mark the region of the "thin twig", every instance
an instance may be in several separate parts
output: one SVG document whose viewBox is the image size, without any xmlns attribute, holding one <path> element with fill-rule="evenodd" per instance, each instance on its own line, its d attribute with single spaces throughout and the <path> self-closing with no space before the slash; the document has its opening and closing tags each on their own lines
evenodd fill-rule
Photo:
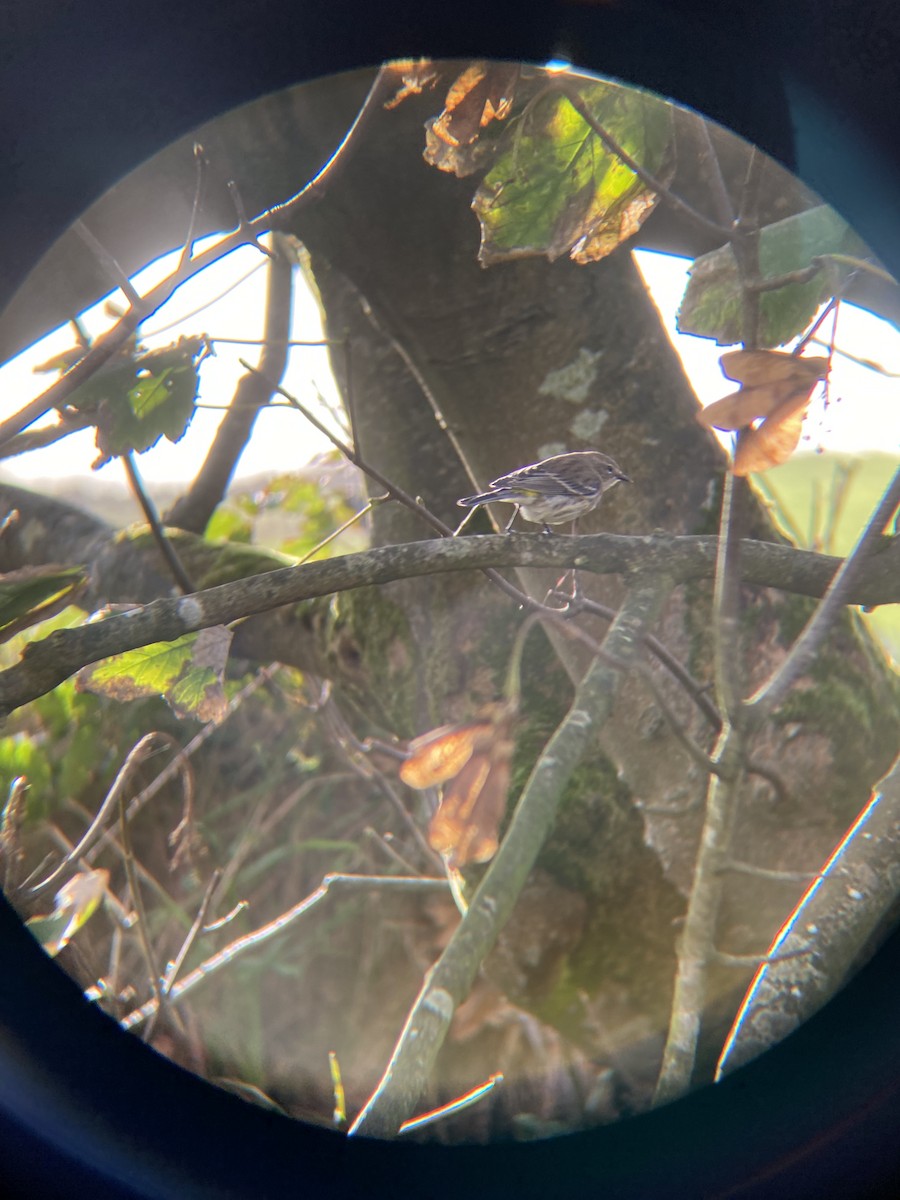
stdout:
<svg viewBox="0 0 900 1200">
<path fill-rule="evenodd" d="M 183 964 L 197 936 L 206 926 L 206 919 L 212 899 L 222 876 L 222 870 L 218 867 L 212 874 L 193 923 L 178 953 L 166 971 L 162 986 L 162 990 L 165 995 L 170 994 Z"/>
<path fill-rule="evenodd" d="M 142 328 L 141 333 L 141 339 L 143 343 L 147 342 L 183 325 L 190 320 L 211 307 L 242 286 L 246 281 L 266 267 L 267 263 L 257 261 L 254 266 L 240 276 L 227 286 L 208 299 L 163 325 L 150 330 Z M 217 339 L 210 336 L 205 339 L 211 344 L 233 340 L 239 341 L 243 345 L 244 339 Z"/>
<path fill-rule="evenodd" d="M 138 765 L 164 746 L 172 746 L 180 750 L 172 735 L 156 732 L 151 732 L 143 736 L 130 751 L 92 822 L 73 849 L 43 881 L 28 888 L 29 895 L 36 896 L 52 887 L 73 864 L 76 860 L 84 856 L 100 833 L 108 817 L 118 802 Z"/>
<path fill-rule="evenodd" d="M 281 381 L 288 362 L 288 338 L 291 324 L 294 274 L 292 261 L 282 235 L 273 236 L 274 253 L 267 272 L 264 343 L 258 371 L 243 377 L 238 383 L 230 406 L 219 426 L 202 466 L 185 494 L 179 498 L 166 515 L 167 524 L 199 534 L 204 531 L 215 510 L 225 495 L 240 457 L 251 435 L 262 405 L 267 404 L 272 397 L 267 380 Z"/>
<path fill-rule="evenodd" d="M 10 458 L 55 444 L 63 439 L 92 425 L 90 416 L 66 409 L 60 415 L 60 420 L 55 424 L 27 431 L 12 438 L 0 448 L 0 459 Z"/>
<path fill-rule="evenodd" d="M 169 998 L 171 1003 L 177 1003 L 206 979 L 243 954 L 260 946 L 273 937 L 280 935 L 329 895 L 338 892 L 357 892 L 378 889 L 404 891 L 416 894 L 434 891 L 446 892 L 449 887 L 445 878 L 425 878 L 421 877 L 326 875 L 320 887 L 273 920 L 237 939 L 204 961 L 180 982 L 174 984 Z M 150 1018 L 159 1006 L 155 997 L 121 1020 L 119 1025 L 126 1030 L 137 1028 Z"/>
<path fill-rule="evenodd" d="M 157 898 L 171 915 L 181 923 L 187 925 L 186 913 L 183 908 L 144 865 L 139 862 L 136 865 L 140 880 L 154 892 Z M 78 816 L 80 820 L 86 820 L 89 824 L 93 816 L 86 807 L 77 800 L 70 798 L 65 801 L 65 808 Z M 124 850 L 114 834 L 112 825 L 103 835 L 103 846 L 112 850 L 120 859 L 124 858 Z M 96 854 L 90 854 L 78 859 L 79 870 L 93 870 Z M 66 854 L 70 854 L 74 846 L 70 842 L 65 849 Z"/>
<path fill-rule="evenodd" d="M 141 299 L 127 275 L 113 255 L 105 248 L 80 218 L 72 225 L 72 230 L 82 241 L 96 258 L 112 284 L 121 290 L 132 307 L 138 307 L 141 303 Z"/>
<path fill-rule="evenodd" d="M 186 570 L 166 533 L 154 504 L 146 490 L 136 466 L 132 452 L 128 451 L 121 458 L 132 492 L 138 502 L 156 544 L 165 563 L 181 591 L 185 594 L 195 592 L 196 588 Z"/>
<path fill-rule="evenodd" d="M 722 867 L 724 871 L 739 873 L 770 880 L 794 883 L 799 882 L 809 883 L 814 880 L 824 878 L 820 873 L 801 872 L 770 869 L 732 859 L 724 863 Z"/>
<path fill-rule="evenodd" d="M 178 753 L 166 767 L 139 793 L 130 802 L 128 812 L 130 820 L 173 778 L 185 770 L 185 765 L 207 740 L 212 737 L 252 694 L 267 682 L 280 669 L 281 663 L 273 663 L 258 669 L 249 681 L 228 703 L 224 717 L 219 722 L 209 722 L 183 747 L 178 747 Z"/>
<path fill-rule="evenodd" d="M 178 265 L 178 270 L 184 268 L 192 256 L 197 220 L 205 187 L 208 166 L 203 147 L 200 143 L 195 142 L 193 146 L 193 155 L 195 163 L 195 186 L 187 232 L 185 238 L 182 254 Z"/>
<path fill-rule="evenodd" d="M 699 683 L 686 668 L 654 634 L 648 633 L 644 639 L 645 645 L 657 659 L 681 685 L 703 714 L 712 728 L 718 732 L 722 724 L 721 715 L 709 697 L 708 685 Z M 577 611 L 589 612 L 599 616 L 609 622 L 615 619 L 615 610 L 608 606 L 581 596 L 575 607 Z"/>
<path fill-rule="evenodd" d="M 137 930 L 149 974 L 151 990 L 159 1011 L 164 1001 L 164 994 L 161 987 L 162 977 L 156 962 L 155 952 L 151 944 L 147 924 L 147 915 L 135 866 L 135 858 L 130 838 L 129 824 L 127 816 L 124 789 L 120 789 L 118 800 L 120 833 L 124 854 L 123 863 L 132 903 L 137 915 Z M 151 1031 L 149 1025 L 146 1034 L 148 1038 Z"/>
<path fill-rule="evenodd" d="M 690 122 L 691 126 L 701 145 L 701 150 L 698 160 L 701 171 L 705 177 L 708 190 L 715 206 L 718 220 L 723 228 L 730 227 L 734 221 L 735 211 L 722 174 L 719 158 L 711 136 L 709 122 L 698 113 L 682 113 Z"/>
</svg>

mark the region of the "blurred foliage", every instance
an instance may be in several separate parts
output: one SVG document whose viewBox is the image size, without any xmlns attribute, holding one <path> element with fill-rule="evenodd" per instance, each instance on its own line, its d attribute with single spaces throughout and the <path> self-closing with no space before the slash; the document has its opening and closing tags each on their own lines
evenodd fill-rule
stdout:
<svg viewBox="0 0 900 1200">
<path fill-rule="evenodd" d="M 842 556 L 851 549 L 900 463 L 900 457 L 887 454 L 848 455 L 803 453 L 794 455 L 790 461 L 753 478 L 754 484 L 768 504 L 776 522 L 796 546 Z M 895 661 L 900 665 L 900 606 L 889 604 L 864 615 L 870 630 Z"/>
</svg>

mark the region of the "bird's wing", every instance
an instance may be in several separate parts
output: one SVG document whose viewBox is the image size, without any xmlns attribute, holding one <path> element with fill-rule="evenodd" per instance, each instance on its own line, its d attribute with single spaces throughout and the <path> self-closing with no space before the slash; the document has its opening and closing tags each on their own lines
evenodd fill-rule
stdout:
<svg viewBox="0 0 900 1200">
<path fill-rule="evenodd" d="M 568 473 L 564 476 L 554 472 L 552 468 L 544 464 L 535 464 L 502 476 L 490 484 L 491 488 L 509 488 L 513 490 L 523 490 L 540 495 L 592 495 L 597 489 L 596 480 L 572 478 L 573 473 Z"/>
</svg>

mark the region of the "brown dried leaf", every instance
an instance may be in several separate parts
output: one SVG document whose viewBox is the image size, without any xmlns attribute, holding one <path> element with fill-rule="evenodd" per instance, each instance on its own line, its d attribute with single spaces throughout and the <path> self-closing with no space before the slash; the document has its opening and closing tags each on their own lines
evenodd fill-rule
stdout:
<svg viewBox="0 0 900 1200">
<path fill-rule="evenodd" d="M 740 441 L 735 457 L 733 469 L 735 475 L 742 476 L 763 471 L 786 461 L 798 446 L 806 413 L 806 405 L 779 417 L 780 410 L 764 421 L 757 428 L 748 430 Z"/>
<path fill-rule="evenodd" d="M 520 68 L 516 64 L 479 61 L 470 65 L 455 81 L 447 94 L 444 110 L 431 126 L 433 134 L 442 141 L 454 147 L 466 146 L 476 139 L 480 130 L 493 120 L 504 120 L 511 110 Z"/>
<path fill-rule="evenodd" d="M 827 374 L 829 361 L 828 357 L 802 357 L 785 352 L 770 350 L 738 350 L 724 353 L 720 359 L 723 372 L 730 378 L 747 386 L 759 386 L 781 380 L 795 380 L 798 386 L 803 380 L 809 380 L 810 386 Z"/>
<path fill-rule="evenodd" d="M 410 742 L 409 749 L 411 756 L 402 765 L 399 772 L 401 780 L 409 786 L 421 790 L 442 784 L 457 774 L 470 759 L 480 738 L 491 727 L 482 722 L 458 727 L 449 725 L 440 727 Z"/>
<path fill-rule="evenodd" d="M 509 702 L 486 705 L 479 714 L 481 720 L 462 726 L 444 726 L 410 743 L 412 755 L 401 767 L 400 776 L 409 786 L 421 788 L 447 783 L 440 805 L 430 824 L 428 834 L 429 844 L 445 857 L 450 868 L 457 869 L 471 862 L 484 862 L 493 857 L 498 845 L 499 826 L 505 812 L 510 776 L 510 764 L 514 744 L 509 732 L 515 709 Z"/>
<path fill-rule="evenodd" d="M 395 93 L 384 105 L 385 110 L 392 110 L 410 96 L 417 95 L 429 87 L 433 87 L 439 76 L 431 60 L 424 58 L 416 60 L 397 60 L 389 64 L 389 69 L 397 75 L 399 86 Z"/>
<path fill-rule="evenodd" d="M 804 358 L 782 352 L 763 350 L 741 350 L 725 353 L 720 360 L 724 374 L 742 384 L 739 390 L 713 403 L 697 414 L 702 425 L 725 430 L 746 430 L 735 455 L 734 474 L 741 476 L 768 469 L 787 460 L 798 445 L 811 394 L 816 383 L 827 376 L 829 361 L 826 357 Z"/>
<path fill-rule="evenodd" d="M 698 413 L 698 419 L 703 425 L 724 430 L 735 430 L 747 427 L 755 420 L 772 417 L 779 413 L 778 420 L 784 420 L 799 408 L 807 408 L 815 384 L 827 375 L 828 358 L 803 358 L 777 351 L 742 350 L 730 352 L 722 356 L 720 361 L 725 375 L 741 383 L 741 388 L 706 407 Z"/>
</svg>

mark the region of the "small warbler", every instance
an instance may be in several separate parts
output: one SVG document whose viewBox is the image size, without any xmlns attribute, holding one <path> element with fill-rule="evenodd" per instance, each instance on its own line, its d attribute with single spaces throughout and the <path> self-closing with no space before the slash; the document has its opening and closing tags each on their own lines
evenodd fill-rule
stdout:
<svg viewBox="0 0 900 1200">
<path fill-rule="evenodd" d="M 541 524 L 545 533 L 551 533 L 550 525 L 572 521 L 594 510 L 600 503 L 604 493 L 620 482 L 632 482 L 613 459 L 597 451 L 582 451 L 556 455 L 513 471 L 492 481 L 487 492 L 458 500 L 458 506 L 471 508 L 496 502 L 512 503 L 517 507 L 503 532 L 509 532 L 519 510 L 528 521 Z"/>
</svg>

